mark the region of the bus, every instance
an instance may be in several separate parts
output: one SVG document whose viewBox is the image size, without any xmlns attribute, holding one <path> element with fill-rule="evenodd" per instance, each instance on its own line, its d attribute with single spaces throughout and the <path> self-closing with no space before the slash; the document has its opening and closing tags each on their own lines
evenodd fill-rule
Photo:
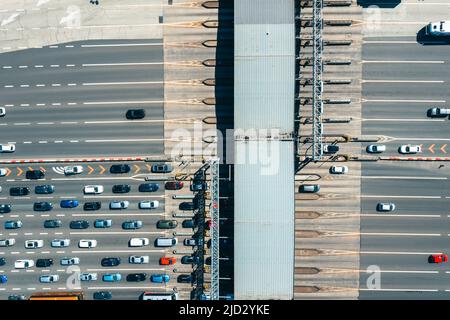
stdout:
<svg viewBox="0 0 450 320">
<path fill-rule="evenodd" d="M 179 300 L 179 294 L 176 292 L 158 292 L 160 293 L 152 292 L 143 292 L 140 297 L 140 300 Z"/>
<path fill-rule="evenodd" d="M 83 292 L 40 292 L 36 293 L 33 293 L 29 298 L 29 300 L 83 300 Z"/>
</svg>

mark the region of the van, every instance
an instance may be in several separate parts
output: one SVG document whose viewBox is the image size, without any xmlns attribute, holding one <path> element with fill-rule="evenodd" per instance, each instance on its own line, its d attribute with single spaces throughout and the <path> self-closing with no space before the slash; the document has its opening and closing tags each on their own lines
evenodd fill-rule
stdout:
<svg viewBox="0 0 450 320">
<path fill-rule="evenodd" d="M 178 239 L 176 238 L 157 238 L 155 242 L 155 246 L 158 247 L 170 247 L 174 246 L 178 243 Z"/>
<path fill-rule="evenodd" d="M 301 185 L 299 189 L 299 192 L 304 193 L 315 193 L 319 191 L 320 189 L 320 185 L 314 184 L 310 184 L 312 185 Z"/>
</svg>

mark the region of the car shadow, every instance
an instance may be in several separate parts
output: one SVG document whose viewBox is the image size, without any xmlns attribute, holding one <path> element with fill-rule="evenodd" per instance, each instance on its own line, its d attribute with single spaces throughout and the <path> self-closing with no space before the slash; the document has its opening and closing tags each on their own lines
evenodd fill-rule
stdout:
<svg viewBox="0 0 450 320">
<path fill-rule="evenodd" d="M 448 36 L 439 36 L 427 35 L 425 31 L 426 30 L 426 26 L 425 26 L 417 32 L 416 39 L 417 42 L 422 45 L 449 45 L 450 43 L 450 37 Z"/>
<path fill-rule="evenodd" d="M 398 6 L 401 2 L 401 0 L 357 0 L 357 3 L 358 5 L 364 7 L 362 8 L 367 8 L 372 6 L 382 8 L 394 8 Z"/>
</svg>

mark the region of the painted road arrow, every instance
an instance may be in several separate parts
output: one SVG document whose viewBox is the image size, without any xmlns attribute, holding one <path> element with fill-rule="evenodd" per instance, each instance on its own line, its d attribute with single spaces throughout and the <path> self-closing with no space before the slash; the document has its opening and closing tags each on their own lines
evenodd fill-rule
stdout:
<svg viewBox="0 0 450 320">
<path fill-rule="evenodd" d="M 428 149 L 430 152 L 434 154 L 435 153 L 433 149 L 435 145 L 436 144 L 432 144 Z"/>
<path fill-rule="evenodd" d="M 440 152 L 447 153 L 445 149 L 447 145 L 448 144 L 444 144 L 440 149 L 442 151 Z"/>
<path fill-rule="evenodd" d="M 134 166 L 136 169 L 135 174 L 136 174 L 140 171 L 140 167 L 138 165 L 134 165 Z"/>
<path fill-rule="evenodd" d="M 6 169 L 7 173 L 6 174 L 7 178 L 11 173 L 11 170 L 7 168 Z"/>
<path fill-rule="evenodd" d="M 23 172 L 23 170 L 18 167 L 17 168 L 18 172 L 17 176 L 20 176 Z"/>
<path fill-rule="evenodd" d="M 100 175 L 101 174 L 103 174 L 106 170 L 103 166 L 99 165 L 99 166 L 101 169 Z"/>
<path fill-rule="evenodd" d="M 147 164 L 146 165 L 146 166 L 149 172 L 151 172 L 151 166 Z"/>
<path fill-rule="evenodd" d="M 88 165 L 89 170 L 88 175 L 90 175 L 94 170 L 94 168 Z"/>
</svg>

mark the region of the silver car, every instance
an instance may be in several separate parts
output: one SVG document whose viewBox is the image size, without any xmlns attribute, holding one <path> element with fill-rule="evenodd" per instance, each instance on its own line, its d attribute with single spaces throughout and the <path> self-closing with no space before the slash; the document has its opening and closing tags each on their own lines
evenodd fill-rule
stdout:
<svg viewBox="0 0 450 320">
<path fill-rule="evenodd" d="M 61 265 L 79 265 L 80 263 L 80 259 L 78 257 L 74 257 L 70 258 L 64 257 L 66 258 L 62 258 L 60 262 Z"/>
<path fill-rule="evenodd" d="M 129 205 L 129 201 L 114 201 L 110 202 L 110 209 L 127 209 Z"/>
<path fill-rule="evenodd" d="M 55 274 L 56 275 L 44 275 L 40 276 L 39 281 L 42 283 L 50 283 L 57 282 L 59 279 L 59 275 Z"/>
<path fill-rule="evenodd" d="M 51 241 L 51 247 L 68 247 L 70 244 L 70 239 L 55 239 Z"/>
<path fill-rule="evenodd" d="M 377 211 L 384 212 L 389 212 L 394 211 L 396 207 L 394 203 L 378 203 L 377 206 Z"/>
<path fill-rule="evenodd" d="M 98 278 L 98 274 L 96 273 L 83 273 L 79 275 L 79 280 L 82 281 L 96 281 Z"/>
<path fill-rule="evenodd" d="M 369 153 L 381 153 L 387 150 L 385 145 L 369 145 L 368 147 L 367 145 L 366 151 Z"/>
</svg>

